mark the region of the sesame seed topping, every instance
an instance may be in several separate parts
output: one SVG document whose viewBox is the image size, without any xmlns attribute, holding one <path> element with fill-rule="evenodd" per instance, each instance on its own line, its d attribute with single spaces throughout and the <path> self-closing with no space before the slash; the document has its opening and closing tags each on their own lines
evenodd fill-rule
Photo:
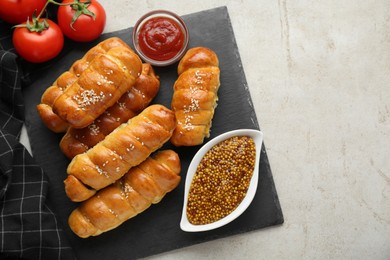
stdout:
<svg viewBox="0 0 390 260">
<path fill-rule="evenodd" d="M 104 93 L 101 91 L 98 95 L 93 89 L 91 90 L 85 90 L 81 92 L 81 93 L 74 96 L 73 97 L 73 98 L 76 102 L 79 108 L 84 108 L 89 105 L 98 103 L 103 101 L 105 97 Z"/>
<path fill-rule="evenodd" d="M 114 84 L 114 82 L 110 80 L 108 80 L 107 76 L 101 75 L 100 75 L 102 80 L 104 84 Z"/>
<path fill-rule="evenodd" d="M 142 97 L 144 100 L 146 97 L 146 96 L 142 90 L 135 88 L 132 89 L 132 90 Z"/>
<path fill-rule="evenodd" d="M 130 152 L 131 151 L 135 149 L 135 148 L 134 144 L 130 144 L 129 147 Z"/>
<path fill-rule="evenodd" d="M 125 109 L 126 107 L 125 103 L 123 102 L 117 102 L 117 104 L 118 104 L 120 108 Z"/>
<path fill-rule="evenodd" d="M 198 69 L 195 73 L 196 80 L 196 84 L 202 84 L 203 82 L 203 76 L 207 76 L 206 75 L 205 73 L 201 73 Z"/>
<path fill-rule="evenodd" d="M 122 188 L 125 194 L 125 198 L 128 198 L 128 193 L 132 192 L 133 191 L 135 190 L 127 183 L 125 183 L 123 184 L 122 182 Z"/>
<path fill-rule="evenodd" d="M 118 217 L 118 216 L 112 209 L 108 209 L 110 210 L 108 211 L 116 217 Z"/>
<path fill-rule="evenodd" d="M 191 86 L 189 89 L 191 94 L 194 94 L 200 89 L 196 88 L 195 88 Z"/>
<path fill-rule="evenodd" d="M 194 112 L 200 109 L 199 102 L 199 100 L 192 98 L 191 98 L 190 102 L 192 103 L 188 106 L 184 106 L 184 111 L 185 113 Z"/>
<path fill-rule="evenodd" d="M 188 114 L 185 114 L 184 121 L 184 129 L 189 130 L 195 129 L 194 128 L 194 127 L 192 123 L 191 122 L 193 118 L 193 116 Z"/>
<path fill-rule="evenodd" d="M 133 189 L 128 183 L 125 183 L 125 187 L 123 188 L 125 188 L 125 192 L 129 192 L 134 190 Z"/>
<path fill-rule="evenodd" d="M 88 128 L 90 131 L 91 135 L 95 136 L 99 134 L 100 133 L 100 129 L 98 125 L 97 127 L 97 125 L 93 123 L 89 125 Z"/>
<path fill-rule="evenodd" d="M 102 169 L 97 165 L 96 164 L 95 168 L 98 172 L 100 175 L 104 175 L 106 178 L 110 178 L 110 177 L 107 172 Z"/>
</svg>

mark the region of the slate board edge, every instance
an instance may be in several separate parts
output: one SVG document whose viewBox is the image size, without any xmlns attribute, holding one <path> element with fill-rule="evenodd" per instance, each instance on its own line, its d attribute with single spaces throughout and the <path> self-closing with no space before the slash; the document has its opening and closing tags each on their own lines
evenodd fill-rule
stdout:
<svg viewBox="0 0 390 260">
<path fill-rule="evenodd" d="M 235 47 L 235 54 L 239 62 L 241 62 L 241 59 L 238 50 L 236 41 L 228 12 L 226 7 L 220 7 L 198 12 L 198 13 L 213 12 L 218 11 L 219 8 L 226 14 L 229 28 L 233 36 L 232 42 L 234 43 Z M 248 103 L 251 107 L 252 114 L 251 119 L 255 125 L 259 128 L 259 126 L 256 115 L 253 108 L 253 105 L 243 69 L 241 65 L 241 72 L 242 76 L 243 76 L 241 80 L 246 91 L 247 99 Z M 284 221 L 276 190 L 272 176 L 272 174 L 268 160 L 266 160 L 267 164 L 266 167 L 269 168 L 269 172 L 266 174 L 272 183 L 274 192 L 274 200 L 276 203 L 276 207 L 278 207 L 280 211 L 280 215 L 278 221 L 277 219 L 275 225 L 284 223 Z M 236 230 L 226 233 L 208 237 L 205 239 L 194 240 L 192 244 L 197 244 L 209 241 L 242 233 L 249 232 L 245 229 L 240 230 Z M 185 246 L 171 246 L 171 250 L 152 250 L 148 252 L 144 252 L 136 257 L 144 257 L 169 251 L 185 247 Z M 125 33 L 129 28 L 121 30 L 115 32 L 111 32 L 103 35 L 104 38 L 110 37 L 111 35 Z M 191 13 L 193 14 L 188 15 L 197 15 L 197 13 Z M 263 145 L 264 152 L 265 154 L 265 148 Z M 249 231 L 251 232 L 255 230 Z M 188 246 L 192 245 L 185 245 Z"/>
</svg>

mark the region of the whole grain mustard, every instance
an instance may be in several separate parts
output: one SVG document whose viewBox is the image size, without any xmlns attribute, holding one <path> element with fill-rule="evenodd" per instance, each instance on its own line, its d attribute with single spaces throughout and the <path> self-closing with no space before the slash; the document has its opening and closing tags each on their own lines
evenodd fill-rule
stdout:
<svg viewBox="0 0 390 260">
<path fill-rule="evenodd" d="M 250 137 L 246 136 L 235 136 L 221 142 L 210 149 L 205 155 L 198 166 L 190 187 L 187 206 L 187 215 L 189 222 L 195 225 L 201 225 L 215 222 L 230 214 L 239 205 L 246 195 L 254 169 L 256 152 L 254 140 Z"/>
</svg>

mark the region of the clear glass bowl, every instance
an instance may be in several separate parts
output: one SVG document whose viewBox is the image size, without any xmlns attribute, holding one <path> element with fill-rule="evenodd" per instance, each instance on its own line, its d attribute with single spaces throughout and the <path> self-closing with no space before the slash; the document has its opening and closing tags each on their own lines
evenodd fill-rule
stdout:
<svg viewBox="0 0 390 260">
<path fill-rule="evenodd" d="M 166 10 L 156 10 L 145 14 L 135 24 L 132 36 L 134 46 L 135 50 L 140 57 L 143 61 L 155 66 L 167 66 L 177 62 L 183 57 L 188 46 L 189 40 L 189 34 L 188 29 L 181 17 L 174 13 Z M 168 60 L 155 60 L 149 57 L 143 53 L 139 45 L 138 40 L 138 35 L 140 30 L 145 22 L 154 17 L 167 17 L 174 20 L 181 26 L 182 32 L 184 36 L 184 40 L 183 45 L 179 52 L 172 58 Z"/>
</svg>

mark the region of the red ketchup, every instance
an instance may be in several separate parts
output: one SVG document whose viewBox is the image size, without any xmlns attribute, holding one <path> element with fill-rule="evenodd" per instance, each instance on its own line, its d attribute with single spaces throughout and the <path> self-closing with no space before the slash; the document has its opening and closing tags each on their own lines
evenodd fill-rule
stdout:
<svg viewBox="0 0 390 260">
<path fill-rule="evenodd" d="M 138 37 L 138 41 L 139 47 L 143 53 L 143 54 L 151 59 L 161 61 L 165 61 L 170 59 L 174 57 L 179 53 L 183 46 L 185 38 L 184 35 L 183 30 L 179 23 L 172 19 L 167 17 L 153 17 L 145 22 L 142 26 L 139 31 Z"/>
</svg>

